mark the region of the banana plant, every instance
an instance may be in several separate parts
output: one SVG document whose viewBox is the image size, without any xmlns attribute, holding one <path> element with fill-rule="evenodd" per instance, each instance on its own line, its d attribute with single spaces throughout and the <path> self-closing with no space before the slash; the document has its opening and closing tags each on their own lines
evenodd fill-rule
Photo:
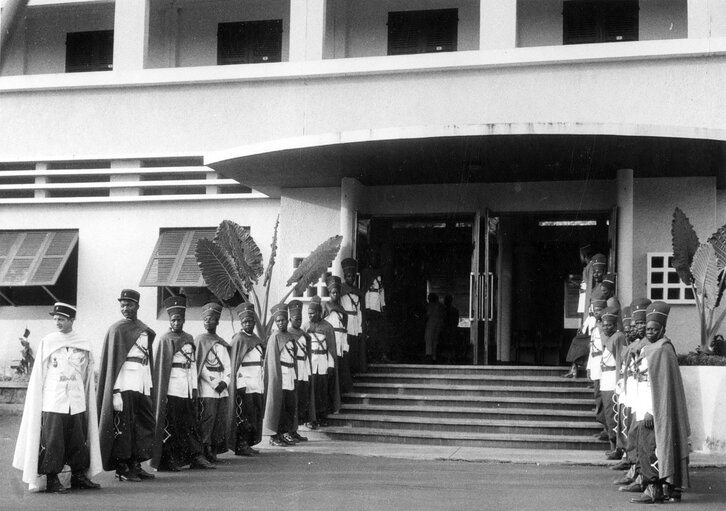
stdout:
<svg viewBox="0 0 726 511">
<path fill-rule="evenodd" d="M 257 244 L 250 234 L 249 228 L 245 228 L 230 220 L 225 220 L 220 223 L 212 240 L 202 239 L 197 243 L 195 255 L 204 280 L 208 288 L 223 304 L 237 293 L 243 300 L 252 300 L 258 313 L 256 328 L 260 337 L 265 338 L 268 333 L 268 323 L 267 319 L 272 271 L 276 262 L 279 216 L 273 232 L 270 256 L 266 270 L 262 262 L 262 254 Z M 287 282 L 287 286 L 295 285 L 280 302 L 284 302 L 294 290 L 302 291 L 311 283 L 319 279 L 337 255 L 343 236 L 335 236 L 325 241 L 306 257 Z M 259 285 L 264 289 L 264 303 L 262 307 L 259 299 L 258 290 Z M 259 284 L 261 276 L 264 280 Z"/>
<path fill-rule="evenodd" d="M 702 351 L 710 352 L 710 341 L 718 331 L 726 316 L 726 308 L 719 310 L 726 285 L 724 270 L 726 266 L 726 224 L 717 230 L 705 243 L 700 243 L 694 228 L 682 210 L 675 208 L 672 221 L 673 265 L 683 283 L 692 288 L 699 316 Z"/>
</svg>

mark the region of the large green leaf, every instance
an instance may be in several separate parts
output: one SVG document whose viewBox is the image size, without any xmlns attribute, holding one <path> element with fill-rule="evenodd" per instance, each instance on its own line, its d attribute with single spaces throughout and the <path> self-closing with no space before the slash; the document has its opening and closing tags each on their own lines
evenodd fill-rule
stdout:
<svg viewBox="0 0 726 511">
<path fill-rule="evenodd" d="M 273 234 L 271 245 L 271 251 L 270 256 L 265 273 L 263 281 L 263 286 L 268 286 L 271 279 L 272 271 L 275 264 L 277 249 L 277 244 L 279 221 L 279 215 L 278 215 L 274 229 Z"/>
<path fill-rule="evenodd" d="M 262 260 L 262 255 L 259 248 L 250 234 L 249 228 L 243 227 L 230 220 L 224 220 L 218 227 L 214 238 L 214 242 L 225 249 L 232 257 L 236 265 L 238 272 L 244 283 L 244 287 L 249 291 L 253 284 L 257 282 L 263 271 Z"/>
<path fill-rule="evenodd" d="M 232 297 L 237 290 L 242 294 L 243 282 L 237 270 L 232 256 L 222 247 L 207 239 L 202 239 L 198 241 L 195 254 L 197 262 L 206 283 L 210 290 L 221 300 L 226 300 Z"/>
<path fill-rule="evenodd" d="M 707 241 L 714 246 L 715 254 L 718 259 L 720 267 L 726 267 L 726 225 L 724 225 L 715 232 Z"/>
<path fill-rule="evenodd" d="M 317 281 L 326 271 L 339 252 L 343 237 L 339 235 L 330 238 L 321 244 L 302 261 L 300 265 L 294 272 L 287 282 L 287 287 L 295 283 L 295 290 L 299 293 L 303 292 L 312 283 Z"/>
<path fill-rule="evenodd" d="M 691 266 L 693 262 L 694 256 L 699 247 L 699 241 L 696 233 L 692 225 L 686 216 L 680 208 L 676 208 L 673 215 L 672 228 L 673 262 L 673 266 L 676 270 L 680 278 L 686 285 L 690 285 L 693 281 L 693 276 L 691 270 Z"/>
<path fill-rule="evenodd" d="M 719 290 L 719 276 L 720 270 L 714 247 L 709 243 L 705 243 L 700 245 L 694 256 L 691 270 L 694 280 L 693 282 L 698 293 L 702 296 L 705 307 L 710 310 L 714 309 L 718 300 Z"/>
</svg>

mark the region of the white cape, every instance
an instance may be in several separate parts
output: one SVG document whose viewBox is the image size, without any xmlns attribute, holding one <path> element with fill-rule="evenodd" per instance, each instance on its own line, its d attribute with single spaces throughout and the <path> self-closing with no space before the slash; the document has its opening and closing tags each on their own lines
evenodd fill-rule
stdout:
<svg viewBox="0 0 726 511">
<path fill-rule="evenodd" d="M 67 334 L 57 332 L 48 335 L 41 340 L 37 351 L 35 364 L 29 380 L 22 419 L 12 466 L 23 471 L 22 481 L 29 484 L 30 491 L 39 491 L 45 488 L 45 475 L 38 475 L 38 462 L 40 442 L 43 386 L 45 369 L 50 355 L 58 349 L 68 347 L 88 351 L 88 367 L 85 384 L 86 404 L 86 413 L 88 424 L 88 433 L 87 440 L 90 453 L 90 465 L 86 474 L 89 478 L 102 471 L 99 439 L 94 378 L 94 366 L 90 343 L 74 332 Z"/>
</svg>

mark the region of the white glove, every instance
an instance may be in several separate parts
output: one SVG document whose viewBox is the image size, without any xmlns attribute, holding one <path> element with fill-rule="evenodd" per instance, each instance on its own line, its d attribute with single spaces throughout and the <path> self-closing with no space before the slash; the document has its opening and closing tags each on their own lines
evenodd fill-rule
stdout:
<svg viewBox="0 0 726 511">
<path fill-rule="evenodd" d="M 117 412 L 122 412 L 123 410 L 123 401 L 120 393 L 113 393 L 113 410 Z"/>
</svg>

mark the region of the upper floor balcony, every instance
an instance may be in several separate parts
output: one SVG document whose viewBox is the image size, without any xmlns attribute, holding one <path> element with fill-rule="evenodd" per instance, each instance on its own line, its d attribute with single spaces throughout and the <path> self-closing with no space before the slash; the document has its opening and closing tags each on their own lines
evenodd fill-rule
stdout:
<svg viewBox="0 0 726 511">
<path fill-rule="evenodd" d="M 677 40 L 726 38 L 726 11 L 708 0 L 368 0 L 129 0 L 28 0 L 2 0 L 2 34 L 11 33 L 0 41 L 0 83 L 12 89 L 74 85 L 112 84 L 127 81 L 191 81 L 232 75 L 259 79 L 314 70 L 353 72 L 381 72 L 442 63 L 460 64 L 469 58 L 485 64 L 513 64 L 576 58 L 621 58 L 677 51 Z M 440 53 L 446 56 L 419 55 L 413 60 L 400 55 Z M 111 70 L 102 77 L 86 73 Z M 233 68 L 217 71 L 210 68 L 219 66 Z"/>
</svg>

